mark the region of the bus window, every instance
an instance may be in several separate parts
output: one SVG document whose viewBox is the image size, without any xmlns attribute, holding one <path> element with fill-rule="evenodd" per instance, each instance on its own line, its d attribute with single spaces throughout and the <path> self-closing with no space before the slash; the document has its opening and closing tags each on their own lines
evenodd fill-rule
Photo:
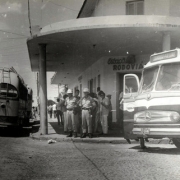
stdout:
<svg viewBox="0 0 180 180">
<path fill-rule="evenodd" d="M 2 97 L 13 98 L 17 98 L 18 97 L 18 93 L 17 90 L 13 85 L 5 83 L 1 83 L 0 86 L 1 86 L 0 89 L 0 96 Z"/>
<path fill-rule="evenodd" d="M 180 64 L 178 63 L 173 63 L 171 64 L 166 64 L 161 66 L 157 81 L 156 88 L 157 91 L 180 91 Z"/>
</svg>

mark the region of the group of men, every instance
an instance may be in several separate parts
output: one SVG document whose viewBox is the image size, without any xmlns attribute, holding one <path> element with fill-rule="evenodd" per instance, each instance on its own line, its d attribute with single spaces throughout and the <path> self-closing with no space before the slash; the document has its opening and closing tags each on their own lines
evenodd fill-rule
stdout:
<svg viewBox="0 0 180 180">
<path fill-rule="evenodd" d="M 82 127 L 81 132 L 82 130 L 81 138 L 85 138 L 88 134 L 89 138 L 93 138 L 93 132 L 97 132 L 98 128 L 98 125 L 101 124 L 101 129 L 103 134 L 107 134 L 108 132 L 108 117 L 109 119 L 110 117 L 112 121 L 112 116 L 111 112 L 112 108 L 110 100 L 110 98 L 106 97 L 104 92 L 99 90 L 97 96 L 92 96 L 90 93 L 88 88 L 84 88 L 83 91 L 83 96 L 81 99 L 79 96 L 79 90 L 75 90 L 75 94 L 73 97 L 73 93 L 72 89 L 68 89 L 66 93 L 63 97 L 57 99 L 56 108 L 56 115 L 58 120 L 58 124 L 64 124 L 64 132 L 68 131 L 68 133 L 67 137 L 72 137 L 72 135 L 75 139 L 77 136 L 77 132 L 79 132 L 80 127 Z"/>
</svg>

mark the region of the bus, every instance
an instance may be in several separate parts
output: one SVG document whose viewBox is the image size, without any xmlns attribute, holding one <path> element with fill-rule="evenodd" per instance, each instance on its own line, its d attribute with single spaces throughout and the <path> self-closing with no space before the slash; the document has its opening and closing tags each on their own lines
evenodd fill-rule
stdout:
<svg viewBox="0 0 180 180">
<path fill-rule="evenodd" d="M 27 86 L 24 81 L 21 77 L 12 66 L 12 68 L 6 68 L 2 67 L 4 68 L 0 68 L 0 127 L 19 127 L 28 126 L 31 113 L 32 105 L 32 89 L 28 87 Z"/>
<path fill-rule="evenodd" d="M 141 148 L 145 148 L 145 138 L 153 138 L 157 139 L 166 138 L 170 138 L 173 142 L 177 148 L 180 148 L 180 49 L 175 49 L 173 50 L 165 51 L 160 53 L 156 53 L 150 56 L 150 61 L 144 66 L 140 83 L 138 76 L 134 74 L 128 74 L 124 76 L 123 105 L 123 110 L 125 114 L 131 114 L 131 119 L 127 119 L 125 115 L 124 121 L 133 120 L 133 126 L 129 129 L 129 133 L 139 139 Z"/>
</svg>

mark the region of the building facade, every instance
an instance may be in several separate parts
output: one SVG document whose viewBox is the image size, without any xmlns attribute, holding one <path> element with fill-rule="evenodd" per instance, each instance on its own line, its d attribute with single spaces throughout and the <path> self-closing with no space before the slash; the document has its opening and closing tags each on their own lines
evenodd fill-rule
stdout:
<svg viewBox="0 0 180 180">
<path fill-rule="evenodd" d="M 111 47 L 109 51 L 109 56 L 102 57 L 80 74 L 73 83 L 69 84 L 69 87 L 75 90 L 79 88 L 82 97 L 82 88 L 87 87 L 91 90 L 89 91 L 95 93 L 98 86 L 107 94 L 105 95 L 110 94 L 112 98 L 111 98 L 113 110 L 113 122 L 117 122 L 122 120 L 121 117 L 119 107 L 119 96 L 122 91 L 123 85 L 123 78 L 124 74 L 131 73 L 141 74 L 143 67 L 149 60 L 150 54 L 136 54 L 136 53 L 129 55 L 130 52 L 126 51 L 126 56 L 120 56 L 123 54 L 119 54 L 119 56 L 111 56 Z M 126 0 L 99 0 L 92 2 L 85 1 L 85 5 L 78 18 L 97 17 L 104 16 L 129 15 L 133 16 L 140 15 L 138 16 L 146 15 L 150 15 L 157 16 L 155 15 L 168 16 L 174 16 L 180 17 L 180 10 L 179 12 L 180 5 L 180 1 L 176 0 L 136 0 L 132 1 Z M 133 62 L 128 63 L 126 59 L 130 56 L 134 57 Z M 165 42 L 168 44 L 169 42 Z M 138 47 L 138 41 L 137 44 Z M 148 52 L 151 53 L 151 51 Z"/>
<path fill-rule="evenodd" d="M 140 76 L 144 64 L 146 64 L 151 54 L 180 47 L 180 40 L 179 36 L 180 28 L 180 0 L 85 0 L 83 5 L 76 19 L 51 24 L 43 28 L 37 36 L 32 38 L 27 41 L 32 70 L 35 71 L 56 71 L 56 75 L 52 79 L 52 84 L 68 84 L 69 88 L 81 90 L 81 96 L 83 87 L 89 87 L 92 92 L 96 92 L 96 88 L 99 87 L 107 94 L 112 94 L 113 118 L 113 122 L 122 122 L 119 107 L 119 95 L 123 88 L 123 75 L 129 73 L 136 73 Z M 46 69 L 41 62 L 42 60 L 46 62 Z M 42 44 L 46 45 L 46 49 L 42 47 Z M 41 79 L 45 76 L 43 73 Z"/>
</svg>

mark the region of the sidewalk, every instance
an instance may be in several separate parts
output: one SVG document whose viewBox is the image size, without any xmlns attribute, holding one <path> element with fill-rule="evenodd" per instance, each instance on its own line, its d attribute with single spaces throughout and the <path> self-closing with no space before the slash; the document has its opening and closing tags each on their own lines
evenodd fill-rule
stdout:
<svg viewBox="0 0 180 180">
<path fill-rule="evenodd" d="M 52 119 L 48 119 L 48 135 L 41 135 L 40 130 L 40 129 L 36 132 L 31 133 L 30 136 L 32 139 L 41 140 L 48 140 L 52 139 L 57 141 L 58 142 L 78 142 L 97 143 L 103 143 L 122 144 L 128 144 L 126 140 L 124 139 L 122 134 L 119 129 L 115 128 L 113 130 L 109 130 L 108 135 L 102 135 L 94 134 L 93 138 L 85 137 L 87 138 L 80 138 L 80 134 L 79 133 L 77 138 L 67 138 L 67 133 L 64 133 L 63 128 L 63 126 L 58 126 L 57 120 L 53 118 Z M 169 144 L 169 139 L 163 139 L 159 140 L 149 139 L 149 143 L 152 144 Z M 132 140 L 131 139 L 131 143 L 134 144 L 139 144 L 139 142 Z M 36 122 L 35 124 L 37 124 Z"/>
</svg>

